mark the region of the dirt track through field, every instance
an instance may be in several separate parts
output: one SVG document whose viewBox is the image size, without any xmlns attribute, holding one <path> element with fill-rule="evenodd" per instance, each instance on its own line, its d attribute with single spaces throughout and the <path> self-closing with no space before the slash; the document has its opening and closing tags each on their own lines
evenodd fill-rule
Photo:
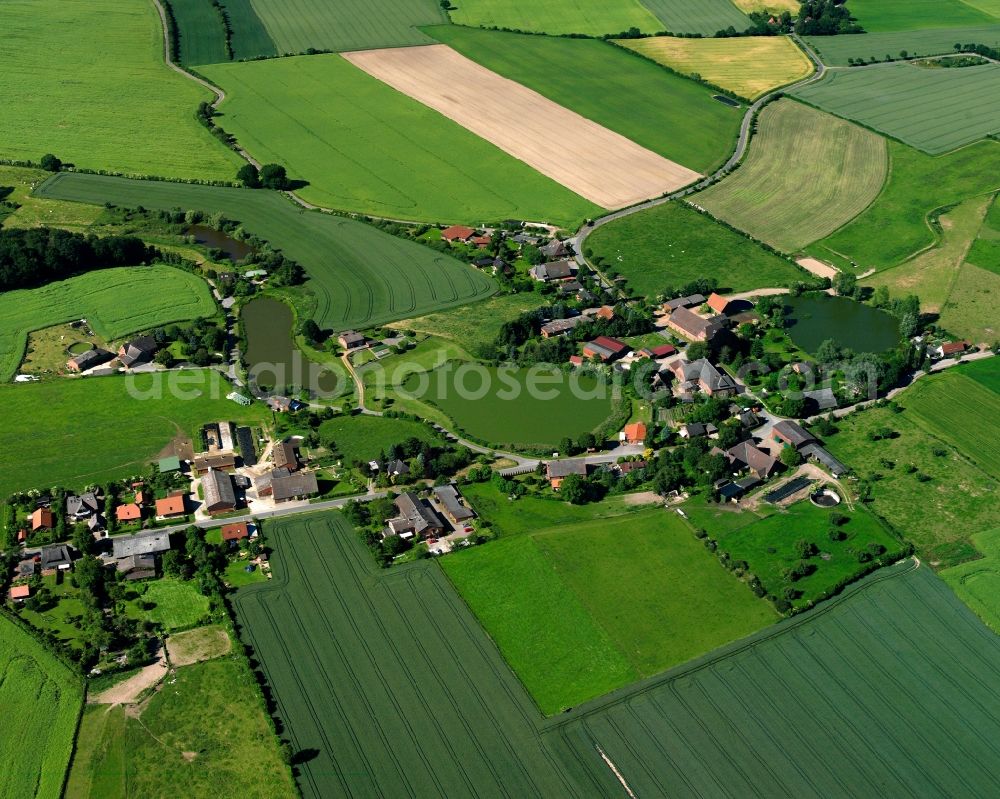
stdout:
<svg viewBox="0 0 1000 799">
<path fill-rule="evenodd" d="M 583 197 L 608 209 L 619 208 L 675 190 L 697 180 L 700 174 L 671 161 L 513 81 L 507 79 L 471 61 L 443 44 L 342 53 L 352 64 L 403 93 L 432 108 Z"/>
</svg>

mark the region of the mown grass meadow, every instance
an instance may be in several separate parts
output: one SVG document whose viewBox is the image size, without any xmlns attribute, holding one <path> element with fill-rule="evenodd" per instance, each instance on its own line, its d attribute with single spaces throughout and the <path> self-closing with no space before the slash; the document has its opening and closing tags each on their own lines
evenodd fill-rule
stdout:
<svg viewBox="0 0 1000 799">
<path fill-rule="evenodd" d="M 205 281 L 196 275 L 173 267 L 160 265 L 148 267 L 121 267 L 96 271 L 34 289 L 11 291 L 0 296 L 0 379 L 10 380 L 24 356 L 27 333 L 85 317 L 96 334 L 108 340 L 169 323 L 214 316 L 218 310 Z"/>
<path fill-rule="evenodd" d="M 216 140 L 193 116 L 199 102 L 212 99 L 209 91 L 167 68 L 163 58 L 163 32 L 154 6 L 141 0 L 96 0 L 85 5 L 48 0 L 12 0 L 4 5 L 5 46 L 0 56 L 0 93 L 4 98 L 3 123 L 0 127 L 0 152 L 7 158 L 37 161 L 48 151 L 80 167 L 163 177 L 232 180 L 242 160 Z"/>
<path fill-rule="evenodd" d="M 316 299 L 311 315 L 321 327 L 341 330 L 353 327 L 363 328 L 396 319 L 460 305 L 489 296 L 497 289 L 493 279 L 449 256 L 387 234 L 355 220 L 303 210 L 275 192 L 160 182 L 146 182 L 108 177 L 67 173 L 56 176 L 38 189 L 38 196 L 96 204 L 110 202 L 125 207 L 143 207 L 164 210 L 180 208 L 223 214 L 300 263 L 310 276 L 305 289 Z"/>
<path fill-rule="evenodd" d="M 4 776 L 0 789 L 2 799 L 21 799 L 26 796 L 41 799 L 59 799 L 72 751 L 83 695 L 83 681 L 31 635 L 4 615 L 0 615 L 0 705 L 3 709 L 3 736 L 0 740 L 0 771 Z"/>
</svg>

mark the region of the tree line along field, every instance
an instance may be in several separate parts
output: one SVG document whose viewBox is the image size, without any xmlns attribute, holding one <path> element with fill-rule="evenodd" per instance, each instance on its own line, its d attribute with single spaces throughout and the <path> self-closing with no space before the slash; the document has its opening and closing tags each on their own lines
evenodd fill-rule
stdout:
<svg viewBox="0 0 1000 799">
<path fill-rule="evenodd" d="M 724 569 L 678 516 L 656 507 L 621 516 L 566 524 L 566 518 L 552 521 L 560 526 L 539 529 L 455 554 L 441 561 L 442 567 L 545 714 L 551 715 L 691 659 L 773 623 L 777 617 L 772 608 Z"/>
<path fill-rule="evenodd" d="M 865 125 L 931 154 L 941 154 L 982 139 L 1000 130 L 1000 66 L 993 64 L 960 68 L 929 68 L 910 63 L 896 63 L 857 69 L 831 70 L 820 81 L 791 90 L 794 96 L 822 109 Z"/>
<path fill-rule="evenodd" d="M 1000 42 L 1000 23 L 967 27 L 946 27 L 915 30 L 868 33 L 860 35 L 821 36 L 805 37 L 807 44 L 830 66 L 847 66 L 850 59 L 861 59 L 867 62 L 873 58 L 879 61 L 889 58 L 897 58 L 902 50 L 906 50 L 909 56 L 928 56 L 953 53 L 955 44 L 982 44 L 994 47 Z"/>
<path fill-rule="evenodd" d="M 265 411 L 261 405 L 244 408 L 224 398 L 232 389 L 214 369 L 150 374 L 0 385 L 0 400 L 18 411 L 9 415 L 0 431 L 0 443 L 12 463 L 21 463 L 20 468 L 0 471 L 0 498 L 16 492 L 50 485 L 81 486 L 137 473 L 177 436 L 193 437 L 204 422 L 225 419 L 235 422 L 262 422 Z M 179 389 L 178 393 L 167 390 L 173 380 Z M 136 390 L 135 398 L 130 392 L 130 386 Z"/>
<path fill-rule="evenodd" d="M 605 0 L 550 0 L 544 3 L 526 3 L 522 0 L 468 0 L 450 11 L 451 21 L 458 25 L 488 28 L 503 28 L 556 35 L 575 33 L 597 36 L 625 31 L 634 27 L 645 33 L 654 33 L 663 28 L 663 24 L 638 0 L 616 0 L 610 3 Z"/>
<path fill-rule="evenodd" d="M 621 218 L 596 228 L 585 242 L 602 269 L 611 268 L 626 278 L 628 287 L 637 295 L 654 297 L 668 286 L 678 287 L 702 277 L 717 278 L 720 287 L 734 291 L 784 286 L 802 278 L 803 274 L 794 264 L 775 255 L 746 238 L 684 204 L 674 201 Z"/>
<path fill-rule="evenodd" d="M 1000 19 L 1000 6 L 993 0 L 851 0 L 850 10 L 865 30 L 874 32 L 959 27 L 994 24 Z"/>
<path fill-rule="evenodd" d="M 85 317 L 97 335 L 106 340 L 114 340 L 131 333 L 171 323 L 214 316 L 218 310 L 205 281 L 194 274 L 169 266 L 158 265 L 149 267 L 128 267 L 104 269 L 32 289 L 12 291 L 0 295 L 0 380 L 10 380 L 24 357 L 27 333 Z"/>
<path fill-rule="evenodd" d="M 19 799 L 30 796 L 39 799 L 59 799 L 71 755 L 84 693 L 82 680 L 17 623 L 0 613 L 0 705 L 3 709 L 4 736 L 0 742 L 0 771 L 4 776 L 0 789 L 2 799 Z"/>
<path fill-rule="evenodd" d="M 698 83 L 670 73 L 611 44 L 594 40 L 533 36 L 449 26 L 427 28 L 434 38 L 490 70 L 512 80 L 662 156 L 701 173 L 709 173 L 722 164 L 733 151 L 743 113 L 712 98 L 712 92 Z"/>
<path fill-rule="evenodd" d="M 163 34 L 155 7 L 141 0 L 98 0 L 84 5 L 48 0 L 13 0 L 4 5 L 5 46 L 0 56 L 0 93 L 5 99 L 4 121 L 0 129 L 0 150 L 6 158 L 37 161 L 47 151 L 81 167 L 176 178 L 231 179 L 242 161 L 198 124 L 193 113 L 198 102 L 211 99 L 210 92 L 168 69 L 163 60 Z M 122 86 L 128 86 L 128 98 L 122 94 Z"/>
<path fill-rule="evenodd" d="M 451 257 L 418 244 L 389 235 L 361 222 L 327 214 L 305 211 L 274 192 L 162 182 L 138 181 L 102 176 L 62 173 L 38 188 L 37 196 L 97 204 L 110 202 L 120 206 L 166 210 L 181 208 L 225 215 L 301 264 L 310 276 L 306 288 L 316 297 L 315 321 L 323 328 L 343 329 L 370 326 L 405 317 L 468 303 L 489 296 L 497 290 L 494 280 Z"/>
<path fill-rule="evenodd" d="M 813 72 L 812 62 L 787 36 L 743 37 L 712 39 L 661 37 L 616 40 L 615 43 L 684 74 L 697 74 L 703 79 L 745 98 L 754 99 L 774 89 L 803 79 Z"/>
<path fill-rule="evenodd" d="M 211 65 L 202 69 L 206 76 L 227 89 L 221 124 L 258 158 L 286 165 L 293 176 L 306 176 L 311 183 L 299 192 L 305 200 L 330 207 L 407 220 L 481 222 L 507 218 L 548 221 L 571 228 L 600 209 L 438 113 L 373 78 L 338 55 L 319 55 L 236 64 Z"/>
<path fill-rule="evenodd" d="M 721 182 L 698 194 L 692 201 L 716 216 L 783 251 L 796 252 L 806 245 L 833 232 L 862 212 L 880 193 L 888 171 L 886 140 L 874 133 L 788 99 L 783 99 L 765 106 L 757 119 L 758 129 L 746 159 L 740 168 Z"/>
<path fill-rule="evenodd" d="M 838 256 L 856 263 L 863 269 L 873 268 L 880 270 L 896 265 L 917 252 L 935 243 L 936 236 L 927 219 L 936 210 L 975 196 L 995 191 L 1000 185 L 1000 144 L 994 141 L 984 141 L 938 157 L 932 157 L 897 142 L 889 141 L 889 175 L 882 192 L 865 211 L 848 224 L 809 247 L 809 252 L 822 259 Z"/>
<path fill-rule="evenodd" d="M 171 10 L 178 50 L 178 60 L 187 65 L 194 65 L 219 62 L 230 60 L 226 47 L 226 35 L 221 15 L 214 5 L 204 0 L 164 0 L 163 4 Z"/>
</svg>

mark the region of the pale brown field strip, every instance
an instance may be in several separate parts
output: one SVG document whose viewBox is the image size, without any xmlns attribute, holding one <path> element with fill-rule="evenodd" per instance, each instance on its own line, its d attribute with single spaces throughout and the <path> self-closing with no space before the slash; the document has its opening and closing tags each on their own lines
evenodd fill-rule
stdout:
<svg viewBox="0 0 1000 799">
<path fill-rule="evenodd" d="M 630 205 L 685 186 L 700 177 L 699 173 L 671 161 L 517 83 L 476 64 L 443 44 L 343 53 L 350 62 L 376 78 L 433 109 L 592 202 L 609 209 Z"/>
</svg>

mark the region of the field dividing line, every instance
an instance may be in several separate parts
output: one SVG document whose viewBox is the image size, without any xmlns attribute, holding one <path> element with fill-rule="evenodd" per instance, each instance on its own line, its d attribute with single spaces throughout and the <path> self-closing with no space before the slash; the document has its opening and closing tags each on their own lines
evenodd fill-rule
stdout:
<svg viewBox="0 0 1000 799">
<path fill-rule="evenodd" d="M 595 747 L 600 756 L 622 786 L 631 799 L 637 799 L 636 795 L 630 787 L 624 777 L 614 763 L 606 754 L 600 746 L 595 744 Z"/>
</svg>

